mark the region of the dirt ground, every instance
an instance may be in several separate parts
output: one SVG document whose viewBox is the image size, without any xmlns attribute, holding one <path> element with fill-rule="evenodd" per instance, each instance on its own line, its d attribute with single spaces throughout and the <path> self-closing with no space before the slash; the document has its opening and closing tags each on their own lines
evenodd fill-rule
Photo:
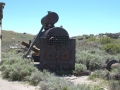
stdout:
<svg viewBox="0 0 120 90">
<path fill-rule="evenodd" d="M 23 82 L 19 82 L 15 81 L 16 82 L 11 81 L 13 82 L 3 79 L 0 77 L 0 90 L 40 90 L 39 87 L 37 87 L 31 86 Z M 76 85 L 77 84 L 90 84 L 94 85 L 98 83 L 99 82 L 94 82 L 90 80 L 88 80 L 88 76 L 83 76 L 79 77 L 73 76 L 69 77 L 71 76 L 67 76 L 63 78 L 66 80 L 68 80 L 72 82 Z M 102 89 L 105 90 L 107 89 Z M 0 73 L 1 75 L 1 71 Z"/>
<path fill-rule="evenodd" d="M 98 83 L 96 82 L 94 82 L 90 80 L 88 80 L 88 76 L 79 76 L 81 77 L 72 76 L 70 77 L 68 76 L 63 78 L 65 78 L 65 80 L 68 80 L 72 82 L 76 85 L 77 84 L 91 84 L 91 83 L 95 85 L 96 84 Z"/>
</svg>

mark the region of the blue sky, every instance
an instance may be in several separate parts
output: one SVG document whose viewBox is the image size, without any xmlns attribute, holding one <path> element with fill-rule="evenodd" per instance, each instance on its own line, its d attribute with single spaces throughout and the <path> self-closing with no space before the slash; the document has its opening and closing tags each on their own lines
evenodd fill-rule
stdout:
<svg viewBox="0 0 120 90">
<path fill-rule="evenodd" d="M 115 33 L 120 32 L 120 0 L 0 0 L 1 1 L 6 3 L 5 7 L 4 8 L 4 15 L 3 19 L 2 28 L 4 30 L 13 30 L 13 31 L 22 33 L 24 32 L 32 34 L 34 34 L 34 35 L 38 33 L 40 28 L 41 28 L 41 24 L 40 22 L 42 17 L 47 14 L 47 11 L 52 11 L 56 12 L 59 16 L 59 20 L 55 25 L 55 26 L 59 26 L 62 25 L 68 32 L 70 36 L 76 36 L 86 34 L 96 34 L 109 32 L 111 33 Z"/>
</svg>

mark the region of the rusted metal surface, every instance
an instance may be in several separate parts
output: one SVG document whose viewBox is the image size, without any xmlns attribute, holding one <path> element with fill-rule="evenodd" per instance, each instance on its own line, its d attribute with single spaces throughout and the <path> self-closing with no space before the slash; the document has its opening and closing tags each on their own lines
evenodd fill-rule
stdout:
<svg viewBox="0 0 120 90">
<path fill-rule="evenodd" d="M 60 60 L 67 61 L 69 61 L 71 58 L 71 53 L 70 49 L 67 49 L 67 50 L 61 53 L 60 56 Z"/>
<path fill-rule="evenodd" d="M 40 54 L 40 50 L 37 50 L 37 49 L 33 47 L 32 50 L 36 53 L 33 53 L 33 56 L 36 56 Z M 28 48 L 31 46 L 27 43 L 25 42 L 24 42 L 20 43 Z"/>
<path fill-rule="evenodd" d="M 66 48 L 63 48 L 56 50 L 58 49 L 52 49 L 50 45 L 48 44 L 46 39 L 48 38 L 41 38 L 40 41 L 40 46 L 44 48 L 39 49 L 41 50 L 40 53 L 41 51 L 40 58 L 40 68 L 42 69 L 57 70 L 69 71 L 74 69 L 75 67 L 74 68 L 75 64 L 75 41 L 74 39 L 70 39 L 67 45 L 66 44 Z M 64 47 L 64 45 L 62 46 Z"/>
<path fill-rule="evenodd" d="M 40 62 L 39 57 L 39 56 L 32 55 L 32 57 L 34 60 L 34 62 Z"/>
<path fill-rule="evenodd" d="M 46 37 L 49 36 L 69 36 L 68 32 L 63 28 L 59 27 L 55 27 L 51 28 L 45 32 L 44 36 Z"/>
<path fill-rule="evenodd" d="M 36 43 L 33 44 L 38 48 L 40 49 L 40 38 L 45 36 L 44 35 L 44 33 L 47 31 L 42 31 L 41 34 L 38 35 L 39 34 L 35 35 L 34 39 L 32 39 L 36 41 L 34 42 Z M 35 39 L 36 37 L 37 36 L 39 37 L 36 39 L 36 40 Z M 45 28 L 44 26 L 43 28 Z"/>
<path fill-rule="evenodd" d="M 40 50 L 40 54 L 41 55 L 37 56 L 34 54 L 32 55 L 35 62 L 36 61 L 40 62 L 40 69 L 47 69 L 51 71 L 55 71 L 59 70 L 68 71 L 74 70 L 75 66 L 75 39 L 70 39 L 69 36 L 68 32 L 62 27 L 55 27 L 54 24 L 58 21 L 59 17 L 58 17 L 57 13 L 53 12 L 48 12 L 48 14 L 44 17 L 41 19 L 41 24 L 43 25 L 41 30 L 35 37 L 33 41 L 32 41 L 30 45 L 27 44 L 26 46 L 25 42 L 23 45 L 29 48 L 26 55 L 28 54 L 31 49 L 32 49 L 36 52 L 37 52 L 33 47 L 34 44 L 37 48 L 41 49 Z M 43 30 L 44 28 L 44 31 L 41 31 Z"/>
<path fill-rule="evenodd" d="M 57 22 L 59 18 L 58 14 L 57 13 L 48 11 L 48 14 L 41 19 L 41 24 L 44 25 L 53 24 L 57 23 Z"/>
<path fill-rule="evenodd" d="M 37 40 L 36 39 L 35 46 L 38 48 L 40 48 L 40 38 L 42 37 L 46 37 L 49 39 L 47 39 L 49 44 L 56 43 L 54 42 L 61 44 L 59 43 L 63 44 L 67 43 L 68 39 L 69 39 L 69 35 L 67 31 L 64 29 L 60 27 L 54 27 L 52 28 L 51 28 L 48 30 L 41 33 L 41 36 L 40 34 Z M 55 48 L 54 46 L 53 48 Z M 35 37 L 36 37 L 36 36 L 35 35 Z"/>
</svg>

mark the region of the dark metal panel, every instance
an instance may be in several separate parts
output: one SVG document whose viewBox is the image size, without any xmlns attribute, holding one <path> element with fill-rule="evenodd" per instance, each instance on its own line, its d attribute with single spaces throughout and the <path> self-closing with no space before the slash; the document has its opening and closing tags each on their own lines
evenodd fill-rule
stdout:
<svg viewBox="0 0 120 90">
<path fill-rule="evenodd" d="M 73 70 L 75 67 L 75 42 L 76 44 L 75 39 L 70 39 L 69 42 L 68 47 L 62 51 L 60 51 L 60 56 L 59 60 L 60 68 L 63 70 L 68 70 L 66 71 Z"/>
<path fill-rule="evenodd" d="M 50 49 L 49 48 L 47 43 L 46 38 L 40 38 L 40 48 L 41 46 L 40 51 L 40 69 L 48 69 L 52 71 L 55 71 L 56 69 L 56 62 L 57 58 L 56 55 L 57 57 L 56 53 L 57 52 L 55 52 Z"/>
<path fill-rule="evenodd" d="M 52 49 L 48 43 L 47 42 L 46 38 L 42 37 L 44 38 L 40 38 L 40 48 L 41 46 L 40 51 L 40 68 L 43 69 L 48 69 L 52 71 L 58 70 L 69 71 L 74 69 L 75 67 L 75 41 L 74 39 L 70 39 L 68 44 L 67 47 L 61 50 L 56 50 Z"/>
</svg>

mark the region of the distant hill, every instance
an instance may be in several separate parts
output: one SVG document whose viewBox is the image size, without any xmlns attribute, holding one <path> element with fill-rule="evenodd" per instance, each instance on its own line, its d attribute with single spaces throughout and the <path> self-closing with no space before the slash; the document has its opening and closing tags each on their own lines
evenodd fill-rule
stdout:
<svg viewBox="0 0 120 90">
<path fill-rule="evenodd" d="M 9 44 L 10 45 L 20 44 L 23 40 L 24 41 L 28 42 L 29 40 L 33 40 L 34 37 L 35 36 L 27 33 L 19 33 L 12 31 L 10 31 L 2 30 L 2 42 L 1 40 L 2 44 L 2 50 L 9 48 Z"/>
<path fill-rule="evenodd" d="M 22 41 L 29 42 L 29 40 L 33 40 L 33 39 L 35 35 L 33 35 L 26 33 L 20 33 L 12 31 L 10 31 L 2 30 L 2 51 L 9 48 L 9 46 L 15 46 L 16 44 L 21 45 L 21 43 Z M 90 40 L 98 37 L 102 37 L 100 36 L 103 35 L 103 36 L 108 34 L 99 34 L 98 36 L 97 36 L 93 34 L 89 34 L 91 35 L 85 35 L 70 37 L 76 39 L 76 46 L 77 50 L 80 46 L 80 48 L 83 48 L 84 44 L 83 47 L 80 43 L 88 41 L 86 40 L 88 39 Z M 111 36 L 109 37 L 113 37 L 113 38 L 116 42 L 120 43 L 120 33 L 116 33 L 114 34 L 110 34 Z M 118 39 L 114 39 L 114 36 L 117 36 Z M 91 39 L 89 39 L 90 38 L 91 36 Z M 92 38 L 93 37 L 95 38 Z"/>
</svg>

